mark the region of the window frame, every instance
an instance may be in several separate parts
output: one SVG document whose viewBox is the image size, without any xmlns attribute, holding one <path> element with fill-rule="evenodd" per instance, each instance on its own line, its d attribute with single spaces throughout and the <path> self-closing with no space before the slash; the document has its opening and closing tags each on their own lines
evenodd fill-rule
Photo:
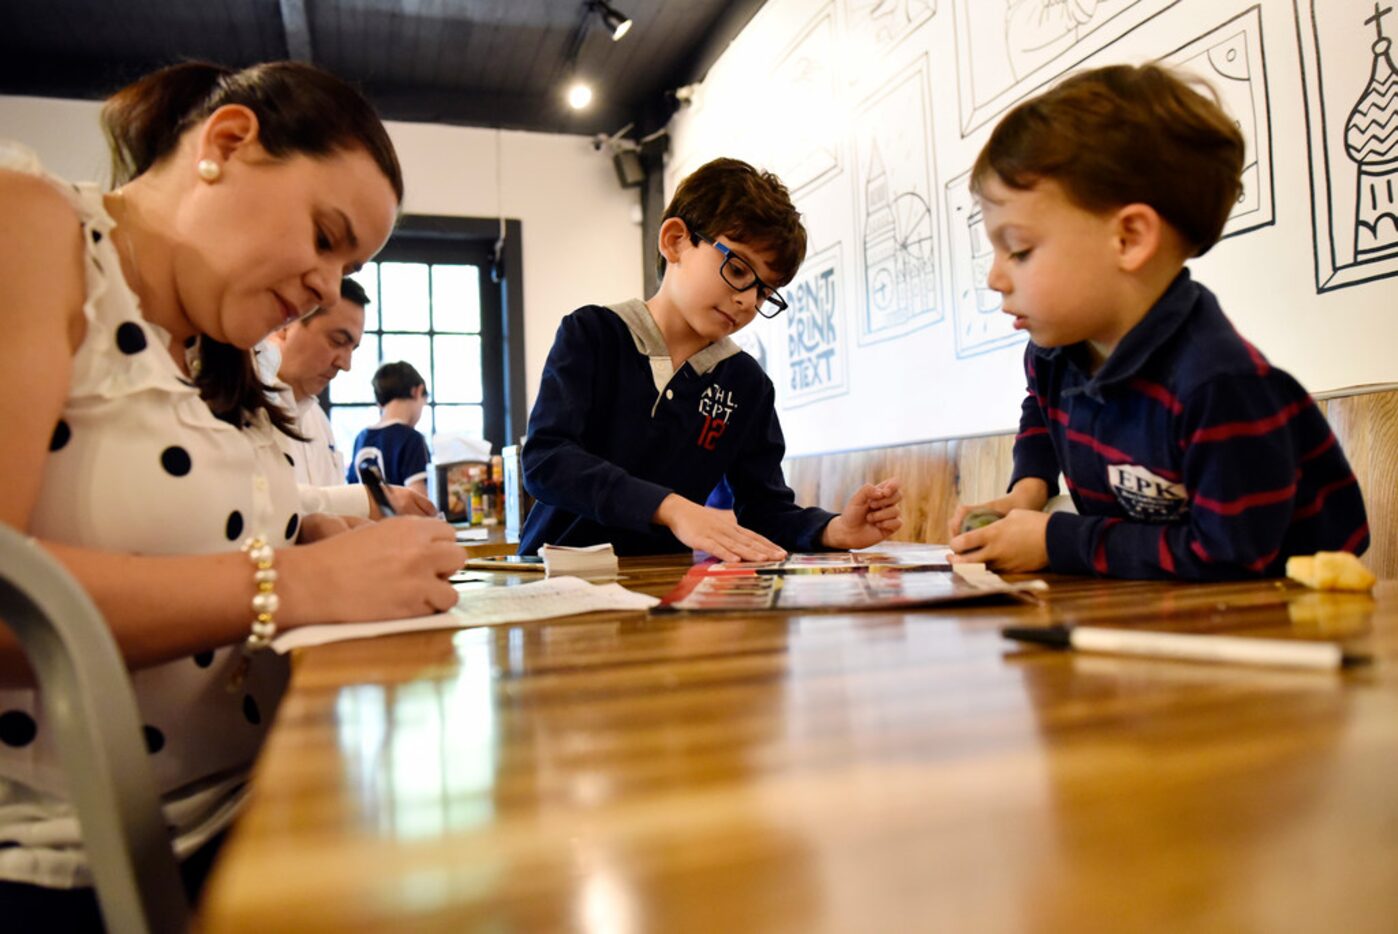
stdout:
<svg viewBox="0 0 1398 934">
<path fill-rule="evenodd" d="M 483 435 L 496 451 L 523 435 L 526 423 L 524 372 L 522 260 L 522 223 L 513 219 L 506 219 L 502 280 L 497 284 L 490 281 L 495 244 L 500 230 L 500 219 L 471 218 L 427 215 L 405 215 L 400 219 L 390 239 L 373 261 L 439 264 L 474 265 L 480 269 L 481 356 Z M 385 329 L 378 295 L 373 295 L 381 333 L 420 333 L 432 339 L 438 334 L 430 317 L 426 331 L 400 332 Z M 328 387 L 320 396 L 320 405 L 328 414 L 333 407 Z M 458 332 L 440 332 L 453 337 Z M 356 404 L 339 403 L 343 407 Z"/>
</svg>

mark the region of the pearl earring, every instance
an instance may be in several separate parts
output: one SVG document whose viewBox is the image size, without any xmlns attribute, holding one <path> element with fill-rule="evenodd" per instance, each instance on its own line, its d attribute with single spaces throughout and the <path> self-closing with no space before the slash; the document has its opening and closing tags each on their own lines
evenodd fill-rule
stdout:
<svg viewBox="0 0 1398 934">
<path fill-rule="evenodd" d="M 210 159 L 202 159 L 197 163 L 196 168 L 197 173 L 202 180 L 212 183 L 220 177 L 221 173 L 221 168 L 218 163 Z"/>
</svg>

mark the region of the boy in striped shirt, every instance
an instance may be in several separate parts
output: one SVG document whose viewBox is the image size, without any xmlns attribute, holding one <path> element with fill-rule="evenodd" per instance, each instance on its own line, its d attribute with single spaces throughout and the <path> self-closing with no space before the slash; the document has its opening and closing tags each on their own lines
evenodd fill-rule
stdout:
<svg viewBox="0 0 1398 934">
<path fill-rule="evenodd" d="M 1131 578 L 1222 579 L 1280 575 L 1287 557 L 1326 549 L 1363 553 L 1370 538 L 1361 491 L 1328 423 L 1296 379 L 1274 367 L 1232 328 L 1212 293 L 1192 280 L 1183 263 L 1215 244 L 1239 194 L 1245 144 L 1233 120 L 1211 100 L 1159 65 L 1107 67 L 1079 74 L 1011 111 L 996 128 L 971 173 L 995 256 L 987 284 L 1003 295 L 1003 309 L 1031 339 L 1024 358 L 1027 381 L 1009 494 L 991 502 L 958 508 L 950 528 L 957 561 L 983 561 L 1002 572 L 1050 570 Z M 1062 472 L 1078 514 L 1041 512 Z M 991 509 L 1005 518 L 959 535 L 961 520 L 971 509 Z"/>
</svg>

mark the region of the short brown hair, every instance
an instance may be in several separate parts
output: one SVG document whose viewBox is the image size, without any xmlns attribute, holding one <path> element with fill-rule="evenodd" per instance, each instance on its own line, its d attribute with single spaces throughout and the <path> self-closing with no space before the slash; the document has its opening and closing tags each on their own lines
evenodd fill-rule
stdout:
<svg viewBox="0 0 1398 934">
<path fill-rule="evenodd" d="M 774 270 L 781 280 L 771 285 L 784 286 L 794 277 L 805 257 L 807 241 L 806 231 L 784 183 L 774 174 L 756 169 L 747 163 L 733 158 L 718 158 L 705 164 L 685 178 L 674 193 L 661 221 L 678 216 L 692 232 L 714 239 L 724 236 L 775 254 Z M 657 277 L 663 277 L 666 264 L 663 255 L 657 258 Z"/>
<path fill-rule="evenodd" d="M 420 386 L 425 386 L 425 381 L 413 365 L 405 361 L 396 361 L 383 364 L 377 370 L 372 380 L 372 386 L 377 404 L 382 407 L 395 400 L 412 398 L 415 389 Z"/>
<path fill-rule="evenodd" d="M 1027 190 L 1043 179 L 1055 180 L 1075 203 L 1087 210 L 1104 211 L 1130 203 L 1148 203 L 1202 255 L 1216 243 L 1240 193 L 1245 144 L 1236 122 L 1223 111 L 1206 82 L 1181 76 L 1155 63 L 1138 66 L 1108 66 L 1073 75 L 1046 93 L 1018 105 L 1001 120 L 977 158 L 972 174 L 972 190 L 979 195 L 983 181 L 992 173 L 1011 188 Z M 1207 96 L 1190 85 L 1196 83 L 1209 92 Z"/>
</svg>

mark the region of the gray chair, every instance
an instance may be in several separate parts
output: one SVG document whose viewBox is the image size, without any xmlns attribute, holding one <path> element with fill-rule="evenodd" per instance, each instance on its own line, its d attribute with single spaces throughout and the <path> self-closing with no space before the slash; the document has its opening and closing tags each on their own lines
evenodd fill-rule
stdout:
<svg viewBox="0 0 1398 934">
<path fill-rule="evenodd" d="M 45 728 L 53 731 L 81 828 L 104 920 L 110 932 L 181 932 L 187 929 L 188 907 L 147 757 L 132 687 L 121 656 L 101 613 L 69 573 L 32 540 L 0 522 L 0 620 L 16 633 L 34 672 L 45 705 Z"/>
</svg>

